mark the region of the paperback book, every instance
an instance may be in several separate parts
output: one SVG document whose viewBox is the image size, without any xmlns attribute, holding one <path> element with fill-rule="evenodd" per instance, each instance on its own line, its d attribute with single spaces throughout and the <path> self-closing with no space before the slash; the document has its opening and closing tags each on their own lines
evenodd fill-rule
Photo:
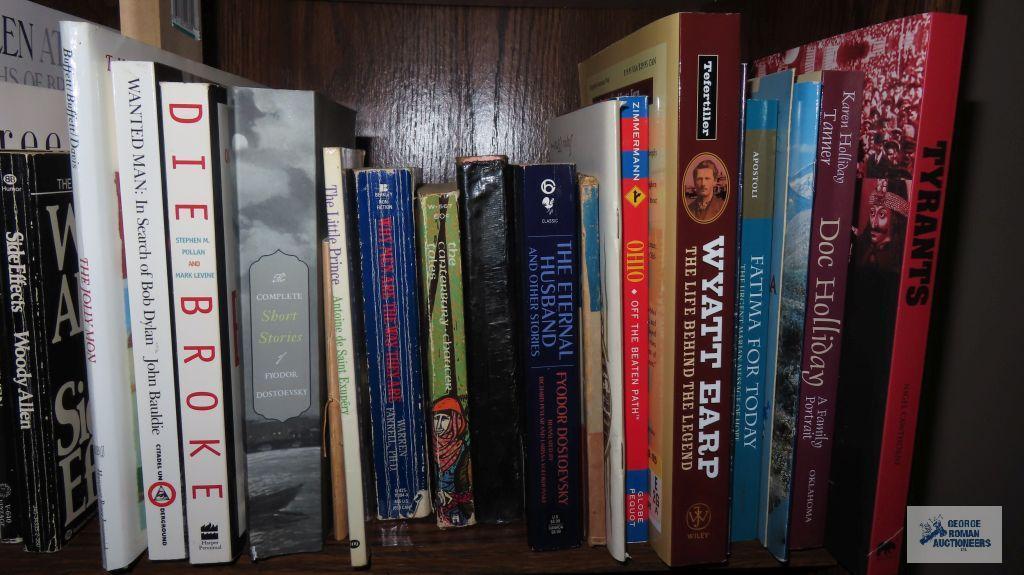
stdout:
<svg viewBox="0 0 1024 575">
<path fill-rule="evenodd" d="M 417 193 L 416 204 L 418 229 L 417 234 L 421 266 L 420 273 L 426 343 L 424 350 L 427 355 L 425 364 L 430 400 L 429 418 L 431 430 L 436 519 L 440 528 L 461 527 L 476 524 L 475 516 L 469 430 L 468 392 L 461 243 L 458 216 L 458 189 L 450 184 L 421 186 Z"/>
<path fill-rule="evenodd" d="M 245 476 L 241 367 L 238 337 L 239 316 L 238 253 L 234 179 L 230 153 L 231 113 L 223 87 L 203 83 L 160 82 L 168 246 L 174 311 L 176 365 L 179 379 L 179 404 L 189 562 L 194 564 L 225 563 L 238 557 L 246 527 Z"/>
<path fill-rule="evenodd" d="M 355 171 L 360 252 L 361 256 L 363 309 L 367 348 L 370 400 L 370 420 L 372 431 L 378 519 L 407 519 L 425 517 L 431 512 L 420 349 L 420 333 L 413 197 L 417 176 L 411 168 L 394 169 L 361 169 Z"/>
<path fill-rule="evenodd" d="M 579 250 L 578 189 L 574 166 L 570 164 L 542 164 L 514 167 L 514 180 L 518 253 L 520 314 L 524 321 L 520 332 L 522 360 L 522 386 L 526 399 L 527 539 L 532 550 L 553 550 L 577 547 L 581 539 L 580 462 L 581 402 L 579 380 Z"/>
</svg>

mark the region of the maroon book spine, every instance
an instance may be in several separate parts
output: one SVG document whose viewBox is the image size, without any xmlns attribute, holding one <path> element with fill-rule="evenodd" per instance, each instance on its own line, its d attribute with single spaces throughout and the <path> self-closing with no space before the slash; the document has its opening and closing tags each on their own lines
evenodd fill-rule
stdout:
<svg viewBox="0 0 1024 575">
<path fill-rule="evenodd" d="M 832 440 L 835 424 L 835 412 L 849 256 L 850 250 L 864 77 L 862 72 L 823 71 L 822 76 L 822 96 L 819 120 L 814 204 L 812 211 L 803 349 L 799 390 L 799 405 L 790 515 L 790 550 L 823 546 Z"/>
<path fill-rule="evenodd" d="M 680 18 L 680 83 L 684 88 L 680 96 L 678 144 L 677 223 L 676 303 L 678 312 L 675 324 L 677 347 L 673 383 L 675 433 L 671 439 L 676 476 L 671 485 L 673 501 L 671 554 L 673 565 L 725 562 L 728 553 L 732 400 L 733 348 L 737 239 L 737 186 L 740 80 L 739 18 L 734 15 L 718 15 L 683 14 Z"/>
</svg>

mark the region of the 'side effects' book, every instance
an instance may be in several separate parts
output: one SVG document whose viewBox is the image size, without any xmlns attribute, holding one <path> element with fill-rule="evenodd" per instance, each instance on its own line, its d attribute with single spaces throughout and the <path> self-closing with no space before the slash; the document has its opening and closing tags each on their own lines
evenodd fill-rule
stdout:
<svg viewBox="0 0 1024 575">
<path fill-rule="evenodd" d="M 471 428 L 471 452 L 474 469 L 474 492 L 477 520 L 482 523 L 506 523 L 522 518 L 524 505 L 524 454 L 517 332 L 519 319 L 516 307 L 513 264 L 514 250 L 510 169 L 504 156 L 458 157 L 456 171 L 460 196 L 460 215 L 466 311 L 467 371 L 474 388 L 469 397 L 469 406 L 474 422 Z"/>
<path fill-rule="evenodd" d="M 430 393 L 429 418 L 436 518 L 439 528 L 461 527 L 476 524 L 469 428 L 464 299 L 460 227 L 458 217 L 459 192 L 455 184 L 421 185 L 416 198 L 417 235 L 421 267 L 420 275 L 426 343 L 424 347 L 427 384 Z"/>
<path fill-rule="evenodd" d="M 201 83 L 160 82 L 161 120 L 164 142 L 165 191 L 177 368 L 179 380 L 179 406 L 189 561 L 194 564 L 231 562 L 239 554 L 246 524 L 241 358 L 239 347 L 239 301 L 237 236 L 234 177 L 230 151 L 231 113 L 222 87 Z"/>
<path fill-rule="evenodd" d="M 625 452 L 625 504 L 626 538 L 628 543 L 646 542 L 648 538 L 648 527 L 650 479 L 648 460 L 649 418 L 649 347 L 648 318 L 650 276 L 649 207 L 650 201 L 648 96 L 621 96 L 617 98 L 623 105 L 620 111 L 620 141 L 621 249 L 622 318 Z"/>
<path fill-rule="evenodd" d="M 890 21 L 805 45 L 755 62 L 759 76 L 790 68 L 801 74 L 815 70 L 856 70 L 865 73 L 862 144 L 864 160 L 858 175 L 859 194 L 857 202 L 851 267 L 847 284 L 844 338 L 859 344 L 844 346 L 840 366 L 835 438 L 832 454 L 828 516 L 844 518 L 840 521 L 827 521 L 825 543 L 841 565 L 856 572 L 896 573 L 899 569 L 912 455 L 940 236 L 966 21 L 961 15 L 927 13 Z"/>
<path fill-rule="evenodd" d="M 807 274 L 807 260 L 810 244 L 811 211 L 814 199 L 817 138 L 821 91 L 821 82 L 798 82 L 793 89 L 792 119 L 789 152 L 789 176 L 787 188 L 779 192 L 785 195 L 785 210 L 775 214 L 775 228 L 782 227 L 781 274 L 775 278 L 774 288 L 778 293 L 779 304 L 778 323 L 769 327 L 768 339 L 776 339 L 776 361 L 769 364 L 768 377 L 774 379 L 774 410 L 765 421 L 769 442 L 764 445 L 767 452 L 769 479 L 766 500 L 767 509 L 765 546 L 778 560 L 788 560 L 788 538 L 791 480 L 803 335 Z"/>
<path fill-rule="evenodd" d="M 233 148 L 236 179 L 241 303 L 241 350 L 244 362 L 246 468 L 249 553 L 253 560 L 322 549 L 325 523 L 322 489 L 327 482 L 322 453 L 322 395 L 324 387 L 323 338 L 319 240 L 324 236 L 323 200 L 324 172 L 322 153 L 323 146 L 353 146 L 355 113 L 310 91 L 238 87 L 229 90 L 234 122 Z"/>
<path fill-rule="evenodd" d="M 778 115 L 778 102 L 774 100 L 748 100 L 746 110 L 743 188 L 740 257 L 738 265 L 738 289 L 733 430 L 734 441 L 730 539 L 734 542 L 757 539 L 761 493 L 760 482 L 762 462 L 765 390 L 767 320 L 768 268 L 770 263 L 775 184 L 776 138 Z"/>
<path fill-rule="evenodd" d="M 0 153 L 0 178 L 2 182 L 0 201 L 4 223 L 3 252 L 4 318 L 3 395 L 9 398 L 12 418 L 1 434 L 14 439 L 17 477 L 9 478 L 15 488 L 25 550 L 36 552 L 56 552 L 91 518 L 97 499 L 93 470 L 93 457 L 85 375 L 84 338 L 79 315 L 78 264 L 69 156 L 65 153 Z"/>
<path fill-rule="evenodd" d="M 573 164 L 543 164 L 513 167 L 517 239 L 518 295 L 522 325 L 519 333 L 526 428 L 527 537 L 530 548 L 536 550 L 566 549 L 578 546 L 582 537 L 581 494 L 581 418 L 579 332 L 579 237 L 578 190 L 575 170 Z"/>
<path fill-rule="evenodd" d="M 393 169 L 361 169 L 355 171 L 362 278 L 362 291 L 369 378 L 370 415 L 378 519 L 404 519 L 425 517 L 431 512 L 423 396 L 416 253 L 413 197 L 417 176 L 411 168 Z"/>
<path fill-rule="evenodd" d="M 625 480 L 623 414 L 622 278 L 620 273 L 621 249 L 620 143 L 619 132 L 621 102 L 612 100 L 595 104 L 552 120 L 548 127 L 550 161 L 575 163 L 579 173 L 597 178 L 598 228 L 596 235 L 591 226 L 589 184 L 581 184 L 584 250 L 586 254 L 584 266 L 584 329 L 582 335 L 585 355 L 591 346 L 598 346 L 602 364 L 599 382 L 592 382 L 588 370 L 583 370 L 586 408 L 589 517 L 588 538 L 594 545 L 594 506 L 602 504 L 605 541 L 609 553 L 618 561 L 626 561 L 625 532 Z M 589 473 L 595 457 L 602 467 L 604 492 L 596 499 Z M 588 324 L 588 313 L 599 304 L 600 329 L 597 335 Z M 599 242 L 598 273 L 594 273 L 591 251 L 595 240 Z M 595 383 L 600 386 L 596 422 L 591 388 Z M 590 444 L 595 433 L 601 444 L 598 452 Z M 593 423 L 599 424 L 594 432 Z"/>
<path fill-rule="evenodd" d="M 61 65 L 65 75 L 67 125 L 73 177 L 80 270 L 79 274 L 90 405 L 99 506 L 103 568 L 111 571 L 129 566 L 146 548 L 144 501 L 147 493 L 138 479 L 141 473 L 135 409 L 131 328 L 127 312 L 127 293 L 118 205 L 116 135 L 112 83 L 108 67 L 111 59 L 155 61 L 225 85 L 252 84 L 245 80 L 124 37 L 108 28 L 93 24 L 67 21 L 60 23 Z"/>
<path fill-rule="evenodd" d="M 860 139 L 863 84 L 863 74 L 859 72 L 823 71 L 802 75 L 800 79 L 822 82 L 822 92 L 819 119 L 814 204 L 811 213 L 804 328 L 796 418 L 796 441 L 792 476 L 789 549 L 820 547 L 824 544 L 825 514 L 828 498 L 831 449 L 835 420 L 837 386 L 850 249 L 855 189 L 857 153 Z"/>
<path fill-rule="evenodd" d="M 178 411 L 177 373 L 172 332 L 173 317 L 166 238 L 159 80 L 181 80 L 181 72 L 150 62 L 112 62 L 113 97 L 121 196 L 120 202 L 130 322 L 134 337 L 132 350 L 138 419 L 140 428 L 139 441 L 148 542 L 148 555 L 151 560 L 181 559 L 187 557 Z"/>
<path fill-rule="evenodd" d="M 728 542 L 729 451 L 731 429 L 736 201 L 734 194 L 736 167 L 740 82 L 738 14 L 679 14 L 657 20 L 595 55 L 580 65 L 581 103 L 585 104 L 622 95 L 646 95 L 649 101 L 650 167 L 650 299 L 649 303 L 650 423 L 649 466 L 651 474 L 649 538 L 658 555 L 671 566 L 724 561 Z"/>
<path fill-rule="evenodd" d="M 367 386 L 367 369 L 363 342 L 355 335 L 363 333 L 359 291 L 359 252 L 354 179 L 345 168 L 362 167 L 362 153 L 346 162 L 346 153 L 355 151 L 338 148 L 323 148 L 325 190 L 324 197 L 328 259 L 325 272 L 330 283 L 329 316 L 332 322 L 325 327 L 333 334 L 334 349 L 327 347 L 327 361 L 333 363 L 334 369 L 327 370 L 338 379 L 327 382 L 338 389 L 337 399 L 343 437 L 343 492 L 334 496 L 344 498 L 346 505 L 346 520 L 352 567 L 359 567 L 368 565 L 368 543 L 366 539 L 363 479 L 363 451 L 370 448 L 361 441 L 362 432 L 359 388 Z"/>
</svg>

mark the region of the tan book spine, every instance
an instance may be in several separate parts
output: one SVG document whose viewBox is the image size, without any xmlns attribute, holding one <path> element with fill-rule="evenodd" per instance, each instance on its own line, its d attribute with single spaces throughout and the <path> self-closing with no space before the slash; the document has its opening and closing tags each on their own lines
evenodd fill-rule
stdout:
<svg viewBox="0 0 1024 575">
<path fill-rule="evenodd" d="M 326 361 L 328 379 L 326 410 L 327 410 L 328 444 L 325 455 L 329 458 L 331 478 L 331 486 L 334 540 L 341 541 L 348 537 L 348 523 L 345 472 L 344 474 L 343 441 L 340 406 L 341 402 L 339 386 L 332 384 L 339 380 L 337 361 Z M 324 329 L 327 357 L 333 357 L 336 352 L 336 341 L 334 328 Z M 332 285 L 329 273 L 321 274 L 324 302 L 333 301 Z M 330 269 L 329 241 L 323 240 L 321 244 L 321 259 L 324 269 Z M 334 326 L 333 305 L 324 305 L 324 326 Z"/>
</svg>

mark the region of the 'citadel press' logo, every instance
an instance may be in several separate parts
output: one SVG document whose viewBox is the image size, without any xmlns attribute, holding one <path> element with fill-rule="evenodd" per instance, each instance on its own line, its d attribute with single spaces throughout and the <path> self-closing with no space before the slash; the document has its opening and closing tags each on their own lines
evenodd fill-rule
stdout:
<svg viewBox="0 0 1024 575">
<path fill-rule="evenodd" d="M 909 506 L 907 514 L 907 562 L 912 563 L 1001 563 L 1002 526 L 1001 507 L 961 506 Z"/>
</svg>

